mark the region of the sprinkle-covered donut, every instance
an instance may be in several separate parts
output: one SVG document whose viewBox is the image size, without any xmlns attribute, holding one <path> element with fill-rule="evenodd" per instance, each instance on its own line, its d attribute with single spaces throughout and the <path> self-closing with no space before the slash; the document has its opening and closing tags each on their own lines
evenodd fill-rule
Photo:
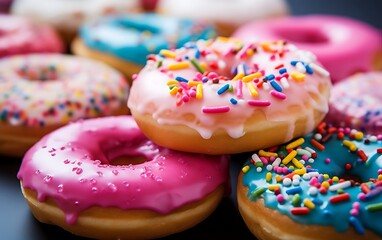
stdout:
<svg viewBox="0 0 382 240">
<path fill-rule="evenodd" d="M 176 0 L 161 0 L 158 4 L 158 9 L 161 13 L 172 16 L 206 21 L 212 23 L 216 26 L 220 36 L 230 36 L 235 29 L 244 24 L 250 21 L 272 18 L 283 16 L 288 14 L 289 10 L 287 1 L 283 0 L 201 0 L 184 0 L 180 1 Z"/>
<path fill-rule="evenodd" d="M 356 74 L 335 85 L 331 91 L 331 95 L 329 105 L 329 112 L 325 120 L 339 126 L 347 126 L 358 129 L 371 134 L 382 134 L 382 72 L 368 72 L 366 73 L 362 73 Z"/>
<path fill-rule="evenodd" d="M 59 31 L 63 38 L 68 42 L 77 34 L 77 32 L 81 25 L 85 23 L 106 15 L 134 12 L 138 10 L 139 6 L 138 0 L 89 0 L 82 0 L 78 1 L 68 0 L 52 0 L 48 1 L 44 0 L 36 0 L 32 1 L 26 0 L 14 0 L 11 9 L 12 14 L 26 17 L 34 21 L 50 25 Z"/>
<path fill-rule="evenodd" d="M 75 54 L 89 57 L 104 61 L 122 72 L 130 78 L 134 74 L 140 71 L 146 62 L 146 58 L 149 54 L 158 53 L 162 49 L 167 49 L 178 48 L 189 41 L 194 41 L 200 39 L 206 39 L 217 36 L 211 25 L 207 25 L 199 21 L 169 17 L 149 13 L 147 14 L 139 14 L 119 15 L 101 18 L 94 22 L 89 23 L 83 26 L 80 31 L 79 37 L 73 44 L 72 49 Z"/>
<path fill-rule="evenodd" d="M 371 135 L 365 135 L 361 132 L 350 128 L 336 128 L 322 122 L 314 132 L 302 138 L 298 138 L 284 145 L 274 147 L 256 152 L 245 164 L 239 177 L 238 186 L 238 202 L 240 211 L 247 225 L 257 237 L 264 239 L 328 239 L 380 239 L 382 235 L 381 223 L 382 219 L 382 138 Z"/>
<path fill-rule="evenodd" d="M 141 71 L 133 82 L 128 104 L 133 116 L 144 133 L 157 144 L 178 150 L 214 154 L 245 152 L 286 142 L 296 137 L 309 133 L 322 120 L 328 109 L 329 90 L 331 86 L 328 72 L 318 63 L 310 52 L 303 51 L 281 41 L 275 42 L 259 42 L 243 43 L 236 39 L 219 38 L 212 40 L 191 42 L 176 50 L 163 50 L 157 55 L 151 55 L 145 68 Z"/>
<path fill-rule="evenodd" d="M 35 217 L 42 222 L 57 225 L 75 234 L 88 237 L 106 239 L 144 239 L 160 237 L 184 230 L 200 222 L 215 209 L 224 193 L 228 175 L 228 157 L 183 153 L 160 147 L 147 139 L 140 130 L 131 116 L 120 116 L 85 120 L 72 123 L 44 137 L 28 151 L 23 160 L 18 174 L 24 195 Z M 129 164 L 130 159 L 135 157 L 144 158 L 144 162 Z M 126 158 L 123 163 L 121 157 Z"/>
<path fill-rule="evenodd" d="M 10 15 L 0 14 L 0 58 L 18 54 L 41 53 L 60 53 L 64 50 L 62 41 L 61 40 L 53 29 L 46 25 L 40 25 L 33 23 L 27 19 L 20 17 Z"/>
<path fill-rule="evenodd" d="M 103 64 L 85 58 L 54 54 L 32 54 L 30 55 L 22 55 L 4 58 L 0 60 L 0 152 L 4 154 L 20 156 L 40 138 L 48 132 L 71 121 L 78 119 L 117 114 L 127 114 L 126 103 L 128 91 L 128 87 L 123 76 L 118 72 Z"/>
<path fill-rule="evenodd" d="M 357 72 L 369 71 L 373 69 L 382 69 L 382 32 L 371 26 L 357 20 L 339 16 L 321 15 L 308 15 L 304 16 L 285 17 L 249 23 L 242 26 L 231 36 L 244 39 L 277 40 L 281 39 L 293 44 L 302 49 L 310 50 L 316 55 L 318 59 L 327 69 L 330 73 L 333 81 L 337 82 Z"/>
</svg>

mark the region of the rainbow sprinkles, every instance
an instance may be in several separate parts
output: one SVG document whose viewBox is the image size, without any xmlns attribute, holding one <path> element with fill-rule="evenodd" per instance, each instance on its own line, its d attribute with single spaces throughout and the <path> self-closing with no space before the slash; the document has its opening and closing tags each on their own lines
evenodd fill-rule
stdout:
<svg viewBox="0 0 382 240">
<path fill-rule="evenodd" d="M 162 50 L 159 55 L 150 55 L 147 60 L 155 62 L 157 67 L 160 71 L 168 74 L 171 79 L 167 82 L 169 94 L 176 98 L 176 105 L 180 106 L 191 101 L 203 99 L 203 90 L 206 85 L 215 84 L 220 85 L 215 94 L 220 95 L 226 94 L 230 96 L 229 101 L 224 105 L 210 107 L 206 105 L 202 107 L 202 113 L 222 113 L 230 111 L 232 107 L 243 102 L 250 106 L 263 107 L 271 106 L 271 101 L 267 100 L 258 100 L 259 93 L 259 89 L 266 91 L 273 97 L 279 100 L 285 100 L 287 97 L 283 90 L 290 87 L 289 81 L 301 82 L 305 81 L 307 75 L 311 75 L 315 72 L 324 76 L 329 76 L 329 74 L 325 69 L 310 61 L 306 62 L 301 60 L 292 60 L 288 64 L 296 69 L 290 72 L 285 67 L 283 63 L 274 65 L 273 69 L 260 68 L 259 64 L 255 63 L 249 64 L 248 61 L 254 55 L 258 53 L 265 53 L 269 61 L 277 63 L 277 59 L 282 59 L 286 53 L 290 52 L 290 48 L 284 41 L 256 43 L 243 43 L 237 40 L 219 37 L 217 40 L 207 42 L 206 46 L 217 45 L 211 49 L 205 49 L 198 46 L 198 43 L 189 43 L 185 45 L 185 49 L 193 49 L 192 53 L 183 54 L 181 49 L 180 51 Z M 179 70 L 186 70 L 192 68 L 197 71 L 191 78 L 187 78 L 176 72 Z M 230 73 L 225 75 L 223 70 L 229 64 L 230 58 L 234 58 L 238 64 L 234 67 Z M 230 46 L 224 53 L 220 49 L 219 42 L 223 42 Z M 247 91 L 252 98 L 244 100 L 243 91 Z M 168 64 L 164 66 L 164 60 L 173 60 Z"/>
<path fill-rule="evenodd" d="M 321 123 L 314 133 L 303 138 L 299 138 L 287 144 L 266 150 L 261 150 L 253 154 L 251 159 L 247 161 L 242 169 L 243 175 L 242 184 L 248 188 L 247 196 L 253 201 L 262 198 L 266 207 L 275 209 L 301 224 L 331 225 L 339 232 L 347 231 L 348 227 L 353 227 L 358 234 L 364 234 L 366 229 L 370 230 L 382 236 L 380 225 L 382 221 L 382 135 L 376 136 L 365 136 L 362 132 L 345 128 L 338 128 L 332 127 L 325 123 Z"/>
<path fill-rule="evenodd" d="M 289 122 L 291 126 L 298 114 L 291 114 L 288 106 L 293 106 L 293 111 L 298 112 L 304 111 L 304 116 L 312 121 L 317 116 L 328 111 L 328 91 L 330 84 L 329 73 L 317 62 L 315 57 L 312 53 L 298 49 L 294 46 L 283 41 L 246 43 L 235 39 L 219 37 L 220 38 L 190 42 L 178 49 L 162 50 L 156 55 L 149 55 L 145 66 L 135 78 L 128 105 L 132 111 L 151 115 L 158 123 L 171 125 L 180 124 L 196 130 L 203 138 L 208 139 L 218 129 L 223 129 L 231 138 L 240 138 L 246 133 L 245 127 L 246 121 L 258 113 L 271 122 Z M 307 132 L 313 130 L 312 126 L 307 126 Z"/>
</svg>

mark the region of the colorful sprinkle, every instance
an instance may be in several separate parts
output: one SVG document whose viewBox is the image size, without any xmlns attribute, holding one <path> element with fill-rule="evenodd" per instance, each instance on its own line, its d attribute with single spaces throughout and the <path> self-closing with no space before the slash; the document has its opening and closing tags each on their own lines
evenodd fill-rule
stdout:
<svg viewBox="0 0 382 240">
<path fill-rule="evenodd" d="M 291 76 L 291 78 L 297 82 L 301 82 L 305 80 L 306 76 L 305 74 L 298 72 L 292 72 L 290 76 Z"/>
<path fill-rule="evenodd" d="M 251 193 L 251 197 L 253 198 L 257 198 L 261 196 L 267 189 L 268 188 L 264 188 L 260 187 L 258 188 L 253 192 Z"/>
<path fill-rule="evenodd" d="M 375 204 L 370 204 L 366 206 L 366 210 L 371 212 L 382 211 L 382 203 L 377 203 Z"/>
<path fill-rule="evenodd" d="M 248 105 L 262 107 L 270 106 L 271 104 L 271 102 L 266 100 L 249 100 L 247 101 Z"/>
<path fill-rule="evenodd" d="M 188 61 L 184 61 L 182 62 L 174 63 L 167 66 L 167 69 L 170 70 L 178 70 L 187 68 L 191 65 L 190 64 Z"/>
<path fill-rule="evenodd" d="M 363 235 L 365 233 L 365 229 L 362 224 L 356 217 L 352 216 L 350 216 L 349 219 L 350 224 L 352 225 L 358 234 Z"/>
<path fill-rule="evenodd" d="M 230 111 L 230 107 L 228 106 L 222 106 L 220 107 L 202 107 L 202 112 L 205 113 L 223 113 L 228 112 Z"/>
<path fill-rule="evenodd" d="M 161 50 L 159 54 L 165 57 L 170 58 L 176 58 L 177 54 L 175 52 L 168 50 L 162 49 L 164 50 Z"/>
<path fill-rule="evenodd" d="M 190 61 L 192 65 L 196 68 L 197 71 L 203 74 L 205 71 L 201 66 L 195 59 L 191 59 Z"/>
<path fill-rule="evenodd" d="M 350 194 L 348 193 L 342 193 L 344 194 L 335 195 L 337 196 L 330 197 L 329 201 L 334 204 L 336 203 L 340 203 L 346 201 L 348 201 L 350 198 Z"/>
<path fill-rule="evenodd" d="M 291 212 L 291 214 L 296 215 L 304 215 L 309 214 L 310 211 L 309 208 L 305 207 L 295 207 L 290 210 Z"/>
<path fill-rule="evenodd" d="M 305 142 L 304 138 L 299 138 L 294 141 L 288 144 L 286 147 L 287 150 L 296 148 L 297 147 L 301 145 Z M 303 149 L 299 149 L 296 151 L 300 150 L 301 153 L 301 150 L 305 152 L 305 154 L 306 156 L 306 152 L 309 153 L 306 149 L 305 151 Z"/>
<path fill-rule="evenodd" d="M 286 99 L 286 95 L 284 93 L 273 90 L 271 90 L 270 93 L 271 95 L 277 98 L 282 100 Z"/>
</svg>

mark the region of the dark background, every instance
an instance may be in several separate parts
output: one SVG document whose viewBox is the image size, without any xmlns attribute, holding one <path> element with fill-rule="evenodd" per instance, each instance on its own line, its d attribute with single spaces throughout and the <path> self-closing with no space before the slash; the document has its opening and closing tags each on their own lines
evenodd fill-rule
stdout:
<svg viewBox="0 0 382 240">
<path fill-rule="evenodd" d="M 39 223 L 33 218 L 25 201 L 22 196 L 16 174 L 21 160 L 4 157 L 0 157 L 0 239 L 4 240 L 43 239 L 81 239 L 64 231 L 57 227 Z M 195 227 L 182 233 L 173 235 L 165 239 L 250 239 L 254 238 L 247 229 L 238 213 L 235 203 L 235 187 L 237 175 L 240 170 L 241 164 L 248 157 L 245 154 L 234 156 L 231 166 L 231 174 L 233 189 L 231 196 L 224 199 L 216 211 L 207 219 Z M 382 0 L 289 0 L 291 15 L 314 14 L 331 14 L 345 16 L 361 20 L 382 30 Z"/>
<path fill-rule="evenodd" d="M 315 14 L 331 14 L 350 17 L 363 21 L 378 28 L 382 30 L 382 0 L 286 0 L 289 4 L 292 15 Z"/>
</svg>

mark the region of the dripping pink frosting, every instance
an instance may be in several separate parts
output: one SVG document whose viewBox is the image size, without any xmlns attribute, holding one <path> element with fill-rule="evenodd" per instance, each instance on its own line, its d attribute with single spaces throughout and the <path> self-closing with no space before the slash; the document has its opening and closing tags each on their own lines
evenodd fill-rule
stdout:
<svg viewBox="0 0 382 240">
<path fill-rule="evenodd" d="M 221 185 L 226 183 L 228 176 L 228 156 L 210 156 L 177 152 L 158 146 L 146 138 L 142 133 L 131 116 L 120 116 L 94 119 L 75 122 L 59 129 L 44 137 L 28 151 L 23 160 L 17 177 L 22 181 L 23 187 L 37 192 L 39 201 L 43 201 L 48 198 L 52 198 L 63 211 L 69 224 L 74 224 L 80 212 L 93 206 L 106 207 L 116 207 L 122 209 L 146 209 L 165 214 L 184 205 L 201 199 Z M 140 156 L 148 159 L 144 163 L 133 165 L 110 166 L 110 162 L 120 156 Z"/>
<path fill-rule="evenodd" d="M 33 23 L 26 19 L 19 17 L 8 15 L 0 15 L 0 57 L 11 56 L 11 55 L 33 53 L 61 53 L 65 50 L 62 41 L 51 27 L 44 25 L 38 25 Z"/>
<path fill-rule="evenodd" d="M 311 15 L 307 16 L 286 17 L 254 22 L 244 25 L 237 30 L 232 36 L 237 38 L 244 39 L 276 40 L 281 39 L 285 40 L 293 44 L 302 49 L 310 50 L 316 55 L 318 59 L 327 69 L 330 73 L 333 81 L 337 82 L 354 73 L 361 71 L 368 71 L 373 69 L 373 61 L 378 52 L 382 52 L 382 33 L 377 29 L 357 20 L 344 17 L 325 15 Z"/>
</svg>

